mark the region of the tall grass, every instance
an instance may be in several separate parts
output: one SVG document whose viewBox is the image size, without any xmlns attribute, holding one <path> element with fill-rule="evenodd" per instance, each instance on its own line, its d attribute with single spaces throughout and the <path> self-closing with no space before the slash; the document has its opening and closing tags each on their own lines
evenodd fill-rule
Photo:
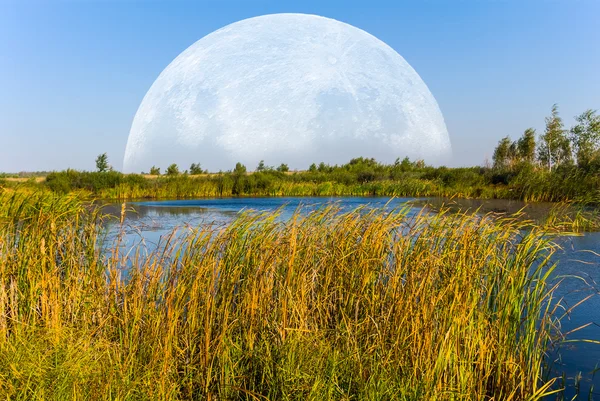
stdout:
<svg viewBox="0 0 600 401">
<path fill-rule="evenodd" d="M 370 159 L 357 158 L 345 165 L 337 166 L 324 165 L 313 171 L 296 172 L 288 174 L 271 169 L 247 174 L 243 172 L 229 172 L 196 176 L 184 174 L 175 176 L 154 176 L 150 178 L 135 174 L 122 174 L 116 171 L 100 172 L 87 172 L 68 170 L 48 174 L 44 183 L 39 185 L 58 193 L 66 193 L 78 190 L 90 191 L 94 196 L 106 199 L 121 200 L 145 198 L 177 198 L 243 196 L 361 196 L 369 195 L 390 196 L 427 196 L 490 199 L 494 198 L 523 200 L 529 202 L 550 202 L 573 201 L 598 205 L 600 177 L 596 170 L 587 170 L 572 166 L 560 166 L 550 171 L 525 163 L 506 169 L 480 167 L 462 168 L 433 167 L 412 163 L 385 165 Z M 8 185 L 0 182 L 0 188 Z"/>
<path fill-rule="evenodd" d="M 393 211 L 360 209 L 344 214 L 332 207 L 305 214 L 297 213 L 284 223 L 274 215 L 246 213 L 225 227 L 198 227 L 173 233 L 149 256 L 139 249 L 110 244 L 103 252 L 100 247 L 102 216 L 78 199 L 47 194 L 25 197 L 18 194 L 0 194 L 0 392 L 6 399 L 231 400 L 538 400 L 554 383 L 544 372 L 544 357 L 559 323 L 549 306 L 553 290 L 547 282 L 553 268 L 549 261 L 555 247 L 542 230 L 515 217 L 494 218 L 463 214 L 411 215 L 407 209 Z"/>
</svg>

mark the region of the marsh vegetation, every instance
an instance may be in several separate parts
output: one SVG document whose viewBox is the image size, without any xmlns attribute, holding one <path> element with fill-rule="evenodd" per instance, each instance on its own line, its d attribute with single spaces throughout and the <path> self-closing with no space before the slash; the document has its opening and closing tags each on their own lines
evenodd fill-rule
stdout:
<svg viewBox="0 0 600 401">
<path fill-rule="evenodd" d="M 187 227 L 166 237 L 154 253 L 146 254 L 138 248 L 124 248 L 117 243 L 102 243 L 104 218 L 93 206 L 72 195 L 0 193 L 0 392 L 10 399 L 281 399 L 535 400 L 552 391 L 555 380 L 546 368 L 546 354 L 556 339 L 560 339 L 560 305 L 552 299 L 555 288 L 549 280 L 554 266 L 551 257 L 557 248 L 546 230 L 516 216 L 479 215 L 468 213 L 408 213 L 408 209 L 359 209 L 342 213 L 333 206 L 279 220 L 274 213 L 244 213 L 225 226 Z"/>
<path fill-rule="evenodd" d="M 566 382 L 552 366 L 554 347 L 565 339 L 560 322 L 574 307 L 565 303 L 553 274 L 558 246 L 554 240 L 558 232 L 595 230 L 600 227 L 597 211 L 600 183 L 600 120 L 591 110 L 578 117 L 576 126 L 567 132 L 554 107 L 541 137 L 529 128 L 516 142 L 503 137 L 494 153 L 494 162 L 482 167 L 462 168 L 433 167 L 406 158 L 387 165 L 368 158 L 356 158 L 343 165 L 312 164 L 306 171 L 290 171 L 285 163 L 274 169 L 261 161 L 252 172 L 239 162 L 230 172 L 207 173 L 197 162 L 184 171 L 176 164 L 150 170 L 151 175 L 116 173 L 104 153 L 96 159 L 96 173 L 70 170 L 29 177 L 0 175 L 0 392 L 8 399 L 148 399 L 393 400 L 540 400 L 546 395 L 561 397 Z M 340 196 L 344 195 L 476 198 L 562 202 L 552 205 L 542 220 L 532 221 L 524 213 L 500 214 L 427 207 L 415 215 L 408 207 L 341 209 L 331 206 L 281 217 L 276 213 L 244 212 L 223 224 L 184 225 L 162 236 L 160 243 L 150 248 L 127 242 L 126 203 L 116 218 L 103 213 L 94 199 L 113 200 L 280 196 Z M 107 238 L 107 226 L 117 229 Z"/>
<path fill-rule="evenodd" d="M 421 160 L 398 159 L 392 164 L 381 163 L 372 158 L 357 157 L 342 165 L 312 164 L 303 171 L 291 171 L 285 162 L 275 168 L 262 161 L 253 169 L 238 162 L 230 171 L 209 172 L 196 162 L 183 171 L 175 162 L 166 167 L 162 176 L 160 167 L 152 166 L 148 175 L 119 173 L 111 168 L 106 153 L 99 155 L 96 161 L 96 172 L 84 172 L 73 170 L 47 173 L 43 184 L 37 181 L 19 182 L 11 181 L 0 174 L 0 188 L 23 186 L 48 189 L 56 193 L 85 192 L 96 198 L 119 200 L 136 199 L 162 199 L 241 196 L 385 196 L 450 197 L 488 199 L 515 199 L 531 202 L 575 202 L 583 204 L 598 204 L 600 197 L 600 119 L 595 110 L 588 110 L 575 117 L 576 124 L 566 130 L 556 104 L 547 118 L 544 133 L 539 136 L 533 128 L 526 129 L 520 137 L 513 141 L 508 136 L 501 139 L 493 153 L 493 159 L 482 166 L 454 168 L 428 166 Z"/>
</svg>

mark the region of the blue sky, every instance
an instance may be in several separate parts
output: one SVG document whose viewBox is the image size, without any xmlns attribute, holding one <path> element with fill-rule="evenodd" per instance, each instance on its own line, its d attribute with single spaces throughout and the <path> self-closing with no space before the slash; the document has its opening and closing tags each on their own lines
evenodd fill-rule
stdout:
<svg viewBox="0 0 600 401">
<path fill-rule="evenodd" d="M 177 55 L 200 38 L 225 25 L 242 19 L 269 13 L 294 12 L 317 14 L 349 23 L 378 37 L 400 53 L 418 72 L 436 98 L 444 115 L 454 150 L 453 166 L 480 164 L 490 157 L 498 138 L 507 135 L 517 138 L 525 128 L 532 126 L 541 131 L 552 104 L 558 103 L 566 124 L 571 125 L 573 116 L 589 108 L 600 109 L 600 0 L 524 0 L 300 1 L 142 1 L 91 0 L 55 1 L 1 0 L 0 8 L 0 171 L 49 170 L 68 168 L 93 169 L 96 155 L 107 151 L 114 168 L 120 169 L 131 123 L 143 96 L 160 73 Z"/>
</svg>

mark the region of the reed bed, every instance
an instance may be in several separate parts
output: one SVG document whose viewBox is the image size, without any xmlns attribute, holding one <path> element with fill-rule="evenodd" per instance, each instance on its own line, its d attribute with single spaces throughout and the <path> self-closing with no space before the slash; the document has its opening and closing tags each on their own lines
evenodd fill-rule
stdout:
<svg viewBox="0 0 600 401">
<path fill-rule="evenodd" d="M 343 214 L 333 206 L 283 221 L 275 215 L 245 213 L 225 227 L 182 228 L 164 240 L 156 252 L 147 255 L 144 250 L 106 242 L 101 246 L 103 216 L 75 197 L 40 194 L 27 197 L 17 194 L 0 194 L 0 394 L 11 400 L 55 399 L 140 400 L 535 400 L 550 392 L 554 380 L 545 373 L 544 357 L 560 325 L 550 303 L 553 291 L 548 279 L 554 267 L 548 260 L 556 248 L 543 230 L 516 217 L 478 216 L 471 214 L 411 214 L 408 210 L 360 209 Z"/>
<path fill-rule="evenodd" d="M 480 186 L 474 187 L 457 185 L 452 187 L 447 187 L 434 181 L 418 179 L 407 179 L 400 181 L 382 181 L 363 183 L 346 184 L 334 181 L 319 182 L 274 180 L 262 186 L 250 185 L 235 188 L 231 182 L 217 178 L 212 179 L 177 177 L 179 178 L 155 180 L 145 185 L 120 184 L 110 188 L 106 188 L 93 192 L 98 198 L 122 201 L 133 199 L 175 199 L 206 197 L 210 198 L 219 197 L 244 196 L 369 196 L 456 197 L 490 199 L 496 198 L 503 199 L 521 198 L 502 186 Z"/>
</svg>

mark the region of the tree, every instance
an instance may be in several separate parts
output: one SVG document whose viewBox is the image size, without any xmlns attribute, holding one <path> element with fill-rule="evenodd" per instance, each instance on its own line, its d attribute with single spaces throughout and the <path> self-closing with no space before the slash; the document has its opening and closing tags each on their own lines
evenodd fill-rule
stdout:
<svg viewBox="0 0 600 401">
<path fill-rule="evenodd" d="M 399 169 L 404 172 L 412 170 L 413 166 L 413 164 L 408 157 L 406 157 L 397 165 L 401 168 Z"/>
<path fill-rule="evenodd" d="M 160 168 L 156 167 L 157 166 L 152 166 L 150 170 L 150 175 L 160 175 Z"/>
<path fill-rule="evenodd" d="M 553 166 L 568 163 L 572 160 L 571 151 L 571 147 L 561 118 L 558 113 L 558 107 L 555 103 L 552 108 L 551 115 L 545 119 L 546 125 L 545 131 L 540 139 L 540 143 L 538 147 L 538 158 L 541 164 L 547 166 L 549 170 L 552 170 Z"/>
<path fill-rule="evenodd" d="M 415 168 L 417 169 L 421 169 L 425 168 L 425 164 L 424 160 L 420 159 L 414 163 Z"/>
<path fill-rule="evenodd" d="M 592 160 L 597 156 L 600 145 L 600 116 L 597 115 L 595 110 L 590 109 L 575 117 L 577 124 L 570 129 L 570 137 L 573 148 L 575 152 L 578 166 L 583 167 L 587 167 Z"/>
<path fill-rule="evenodd" d="M 257 172 L 261 172 L 266 170 L 266 166 L 265 165 L 264 160 L 260 160 L 260 161 L 256 169 Z"/>
<path fill-rule="evenodd" d="M 98 172 L 105 172 L 109 170 L 108 160 L 107 153 L 103 153 L 96 158 L 96 167 Z"/>
<path fill-rule="evenodd" d="M 277 166 L 277 171 L 285 173 L 289 171 L 289 168 L 287 164 L 282 163 L 278 168 Z"/>
<path fill-rule="evenodd" d="M 169 176 L 175 176 L 180 174 L 179 169 L 177 165 L 178 164 L 173 163 L 167 168 L 166 173 Z"/>
<path fill-rule="evenodd" d="M 309 172 L 315 172 L 317 171 L 317 167 L 315 163 L 312 163 L 309 167 Z"/>
<path fill-rule="evenodd" d="M 200 163 L 196 164 L 197 163 L 192 163 L 189 169 L 189 174 L 192 175 L 199 175 L 204 173 L 204 172 L 201 167 Z"/>
<path fill-rule="evenodd" d="M 517 144 L 518 152 L 520 159 L 528 163 L 533 163 L 535 159 L 535 151 L 536 143 L 535 138 L 536 134 L 535 129 L 531 128 L 527 128 L 524 132 L 521 138 L 518 139 Z"/>
<path fill-rule="evenodd" d="M 507 136 L 500 140 L 497 146 L 494 151 L 493 158 L 493 163 L 495 168 L 504 168 L 508 165 L 512 150 L 511 149 L 511 139 Z"/>
<path fill-rule="evenodd" d="M 232 177 L 233 179 L 232 194 L 237 195 L 242 194 L 244 190 L 245 185 L 248 181 L 248 177 L 246 175 L 247 170 L 245 166 L 241 163 L 237 162 L 233 171 Z"/>
<path fill-rule="evenodd" d="M 518 150 L 518 146 L 517 141 L 513 141 L 508 148 L 508 153 L 507 158 L 508 166 L 512 168 L 519 160 L 520 159 Z"/>
<path fill-rule="evenodd" d="M 247 170 L 245 166 L 242 163 L 238 162 L 237 162 L 235 167 L 233 171 L 234 174 L 239 175 L 245 175 Z"/>
</svg>

